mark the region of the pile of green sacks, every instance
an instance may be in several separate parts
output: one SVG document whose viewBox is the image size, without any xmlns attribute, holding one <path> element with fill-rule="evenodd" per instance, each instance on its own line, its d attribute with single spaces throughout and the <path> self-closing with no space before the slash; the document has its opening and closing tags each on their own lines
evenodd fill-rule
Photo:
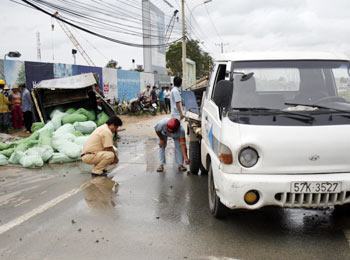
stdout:
<svg viewBox="0 0 350 260">
<path fill-rule="evenodd" d="M 29 137 L 10 143 L 4 143 L 0 142 L 0 166 L 10 164 L 18 164 L 28 168 L 42 167 L 46 163 L 66 163 L 80 160 L 80 155 L 84 144 L 88 137 L 97 127 L 106 123 L 109 117 L 105 112 L 101 112 L 96 116 L 95 112 L 83 108 L 77 109 L 71 108 L 63 112 L 58 109 L 54 110 L 50 115 L 50 120 L 47 124 L 39 123 L 34 123 L 32 127 L 33 134 Z"/>
</svg>

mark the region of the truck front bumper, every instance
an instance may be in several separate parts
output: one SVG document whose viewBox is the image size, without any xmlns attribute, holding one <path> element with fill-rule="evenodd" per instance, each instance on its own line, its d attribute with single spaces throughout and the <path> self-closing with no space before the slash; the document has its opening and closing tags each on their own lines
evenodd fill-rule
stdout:
<svg viewBox="0 0 350 260">
<path fill-rule="evenodd" d="M 338 205 L 342 205 L 350 202 L 350 173 L 293 175 L 258 175 L 236 174 L 227 174 L 218 169 L 214 174 L 214 180 L 216 189 L 221 202 L 229 208 L 257 209 L 266 206 L 292 207 L 299 208 L 326 208 Z M 341 182 L 341 190 L 336 193 L 295 193 L 291 192 L 291 184 L 294 182 Z M 245 202 L 244 195 L 250 191 L 257 191 L 259 199 L 254 205 L 249 205 Z"/>
</svg>

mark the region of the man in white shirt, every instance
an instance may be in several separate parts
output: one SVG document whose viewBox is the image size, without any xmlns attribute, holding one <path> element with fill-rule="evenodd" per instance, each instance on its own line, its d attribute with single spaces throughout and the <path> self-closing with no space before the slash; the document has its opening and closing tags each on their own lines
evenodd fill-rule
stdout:
<svg viewBox="0 0 350 260">
<path fill-rule="evenodd" d="M 164 94 L 165 102 L 166 110 L 169 111 L 169 114 L 171 110 L 170 99 L 170 90 L 168 86 L 165 89 Z M 171 85 L 172 87 L 172 84 Z"/>
<path fill-rule="evenodd" d="M 171 104 L 171 117 L 176 119 L 181 120 L 184 118 L 184 115 L 182 107 L 182 100 L 179 88 L 180 88 L 182 84 L 182 80 L 181 78 L 176 76 L 174 79 L 174 86 L 171 90 L 170 100 Z"/>
</svg>

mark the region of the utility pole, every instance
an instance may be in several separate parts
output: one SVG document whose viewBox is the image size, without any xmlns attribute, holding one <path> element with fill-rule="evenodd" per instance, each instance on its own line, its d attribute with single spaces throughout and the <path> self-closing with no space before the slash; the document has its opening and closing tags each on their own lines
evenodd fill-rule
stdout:
<svg viewBox="0 0 350 260">
<path fill-rule="evenodd" d="M 224 51 L 224 46 L 226 46 L 230 44 L 228 43 L 224 43 L 222 42 L 215 45 L 218 46 L 221 48 L 221 52 L 223 55 Z"/>
<path fill-rule="evenodd" d="M 38 32 L 36 33 L 37 43 L 37 60 L 40 61 L 41 61 L 41 47 L 40 36 L 40 32 Z"/>
<path fill-rule="evenodd" d="M 183 86 L 187 87 L 187 66 L 186 61 L 187 57 L 186 50 L 186 29 L 185 10 L 185 0 L 181 0 L 182 7 L 181 5 L 182 13 L 182 80 L 182 88 L 183 90 Z"/>
</svg>

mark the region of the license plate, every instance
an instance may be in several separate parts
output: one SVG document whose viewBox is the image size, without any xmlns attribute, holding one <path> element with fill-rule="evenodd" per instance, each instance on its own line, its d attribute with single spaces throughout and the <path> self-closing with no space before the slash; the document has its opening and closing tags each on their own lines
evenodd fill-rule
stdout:
<svg viewBox="0 0 350 260">
<path fill-rule="evenodd" d="M 341 182 L 294 182 L 292 183 L 291 184 L 291 192 L 294 193 L 337 193 L 341 192 Z"/>
</svg>

